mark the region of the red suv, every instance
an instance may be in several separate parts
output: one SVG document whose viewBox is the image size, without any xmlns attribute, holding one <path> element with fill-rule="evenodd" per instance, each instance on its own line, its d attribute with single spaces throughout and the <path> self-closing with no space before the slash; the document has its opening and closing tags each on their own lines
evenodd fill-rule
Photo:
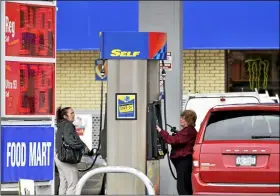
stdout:
<svg viewBox="0 0 280 196">
<path fill-rule="evenodd" d="M 279 185 L 280 181 L 279 164 L 280 159 L 279 152 L 280 145 L 279 136 L 279 104 L 244 104 L 240 105 L 231 105 L 215 106 L 209 110 L 202 123 L 196 141 L 194 148 L 193 161 L 193 172 L 192 176 L 193 190 L 194 194 L 238 194 L 242 195 L 251 194 L 275 194 L 279 195 L 280 189 Z"/>
</svg>

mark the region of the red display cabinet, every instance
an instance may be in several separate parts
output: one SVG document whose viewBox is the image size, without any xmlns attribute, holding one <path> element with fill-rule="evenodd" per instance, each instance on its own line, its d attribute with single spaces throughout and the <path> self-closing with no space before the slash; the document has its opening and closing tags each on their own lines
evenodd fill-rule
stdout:
<svg viewBox="0 0 280 196">
<path fill-rule="evenodd" d="M 6 42 L 6 56 L 38 57 L 51 58 L 55 58 L 55 17 L 56 7 L 52 6 L 47 6 L 15 3 L 11 2 L 6 2 L 6 24 L 5 28 Z"/>
<path fill-rule="evenodd" d="M 10 62 L 6 62 L 6 115 L 54 115 L 55 103 L 55 69 L 54 64 L 48 63 L 32 63 Z"/>
</svg>

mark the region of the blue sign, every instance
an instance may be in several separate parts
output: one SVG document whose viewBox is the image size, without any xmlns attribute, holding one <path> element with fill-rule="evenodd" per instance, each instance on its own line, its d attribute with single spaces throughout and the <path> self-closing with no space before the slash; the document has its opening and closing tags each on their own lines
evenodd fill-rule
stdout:
<svg viewBox="0 0 280 196">
<path fill-rule="evenodd" d="M 53 180 L 54 158 L 54 128 L 49 126 L 2 126 L 1 145 L 1 158 L 1 179 L 2 183 L 8 183 L 17 182 L 21 179 L 31 179 L 35 181 L 46 181 Z"/>
<path fill-rule="evenodd" d="M 279 1 L 250 1 L 184 1 L 184 6 L 183 10 L 184 14 L 183 27 L 184 30 L 183 35 L 183 48 L 189 50 L 196 49 L 200 50 L 207 49 L 243 49 L 247 50 L 254 49 L 279 49 L 279 23 L 280 25 L 279 16 Z"/>
<path fill-rule="evenodd" d="M 117 93 L 116 96 L 116 120 L 136 120 L 137 118 L 137 94 L 135 93 Z"/>
<path fill-rule="evenodd" d="M 183 49 L 197 49 L 201 50 L 206 49 L 279 49 L 279 1 L 274 0 L 270 1 L 259 1 L 245 0 L 243 1 L 183 1 Z M 98 33 L 101 31 L 139 31 L 139 1 L 57 1 L 58 10 L 57 15 L 57 50 L 99 50 L 99 45 Z"/>
<path fill-rule="evenodd" d="M 100 32 L 100 51 L 102 59 L 140 59 L 147 60 L 145 59 L 163 60 L 167 60 L 167 34 L 160 32 Z"/>
<path fill-rule="evenodd" d="M 99 31 L 138 31 L 138 1 L 56 1 L 58 6 L 57 17 L 57 50 L 99 50 Z"/>
</svg>

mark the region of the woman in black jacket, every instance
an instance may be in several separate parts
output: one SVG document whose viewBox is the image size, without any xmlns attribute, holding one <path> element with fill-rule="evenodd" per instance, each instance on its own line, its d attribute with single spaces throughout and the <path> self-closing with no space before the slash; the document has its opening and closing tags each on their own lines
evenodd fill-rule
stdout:
<svg viewBox="0 0 280 196">
<path fill-rule="evenodd" d="M 81 160 L 83 154 L 93 155 L 92 150 L 90 151 L 84 143 L 76 132 L 75 126 L 73 124 L 75 115 L 73 110 L 71 107 L 67 107 L 63 108 L 59 107 L 56 112 L 57 124 L 57 129 L 55 141 L 56 145 L 55 163 L 57 167 L 59 174 L 60 181 L 59 190 L 59 195 L 74 195 L 76 190 L 76 186 L 78 182 L 78 170 L 77 165 Z"/>
</svg>

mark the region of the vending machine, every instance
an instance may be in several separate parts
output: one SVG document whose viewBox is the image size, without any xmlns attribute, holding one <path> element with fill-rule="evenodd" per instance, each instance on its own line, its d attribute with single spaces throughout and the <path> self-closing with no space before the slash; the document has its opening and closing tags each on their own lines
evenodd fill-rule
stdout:
<svg viewBox="0 0 280 196">
<path fill-rule="evenodd" d="M 56 1 L 44 0 L 46 1 L 1 1 L 1 36 L 0 40 L 1 52 L 0 64 L 1 72 L 1 134 L 1 194 L 18 192 L 18 184 L 21 179 L 34 181 L 36 194 L 54 194 L 54 138 L 55 132 L 54 128 L 55 122 L 55 84 L 56 48 Z"/>
</svg>

